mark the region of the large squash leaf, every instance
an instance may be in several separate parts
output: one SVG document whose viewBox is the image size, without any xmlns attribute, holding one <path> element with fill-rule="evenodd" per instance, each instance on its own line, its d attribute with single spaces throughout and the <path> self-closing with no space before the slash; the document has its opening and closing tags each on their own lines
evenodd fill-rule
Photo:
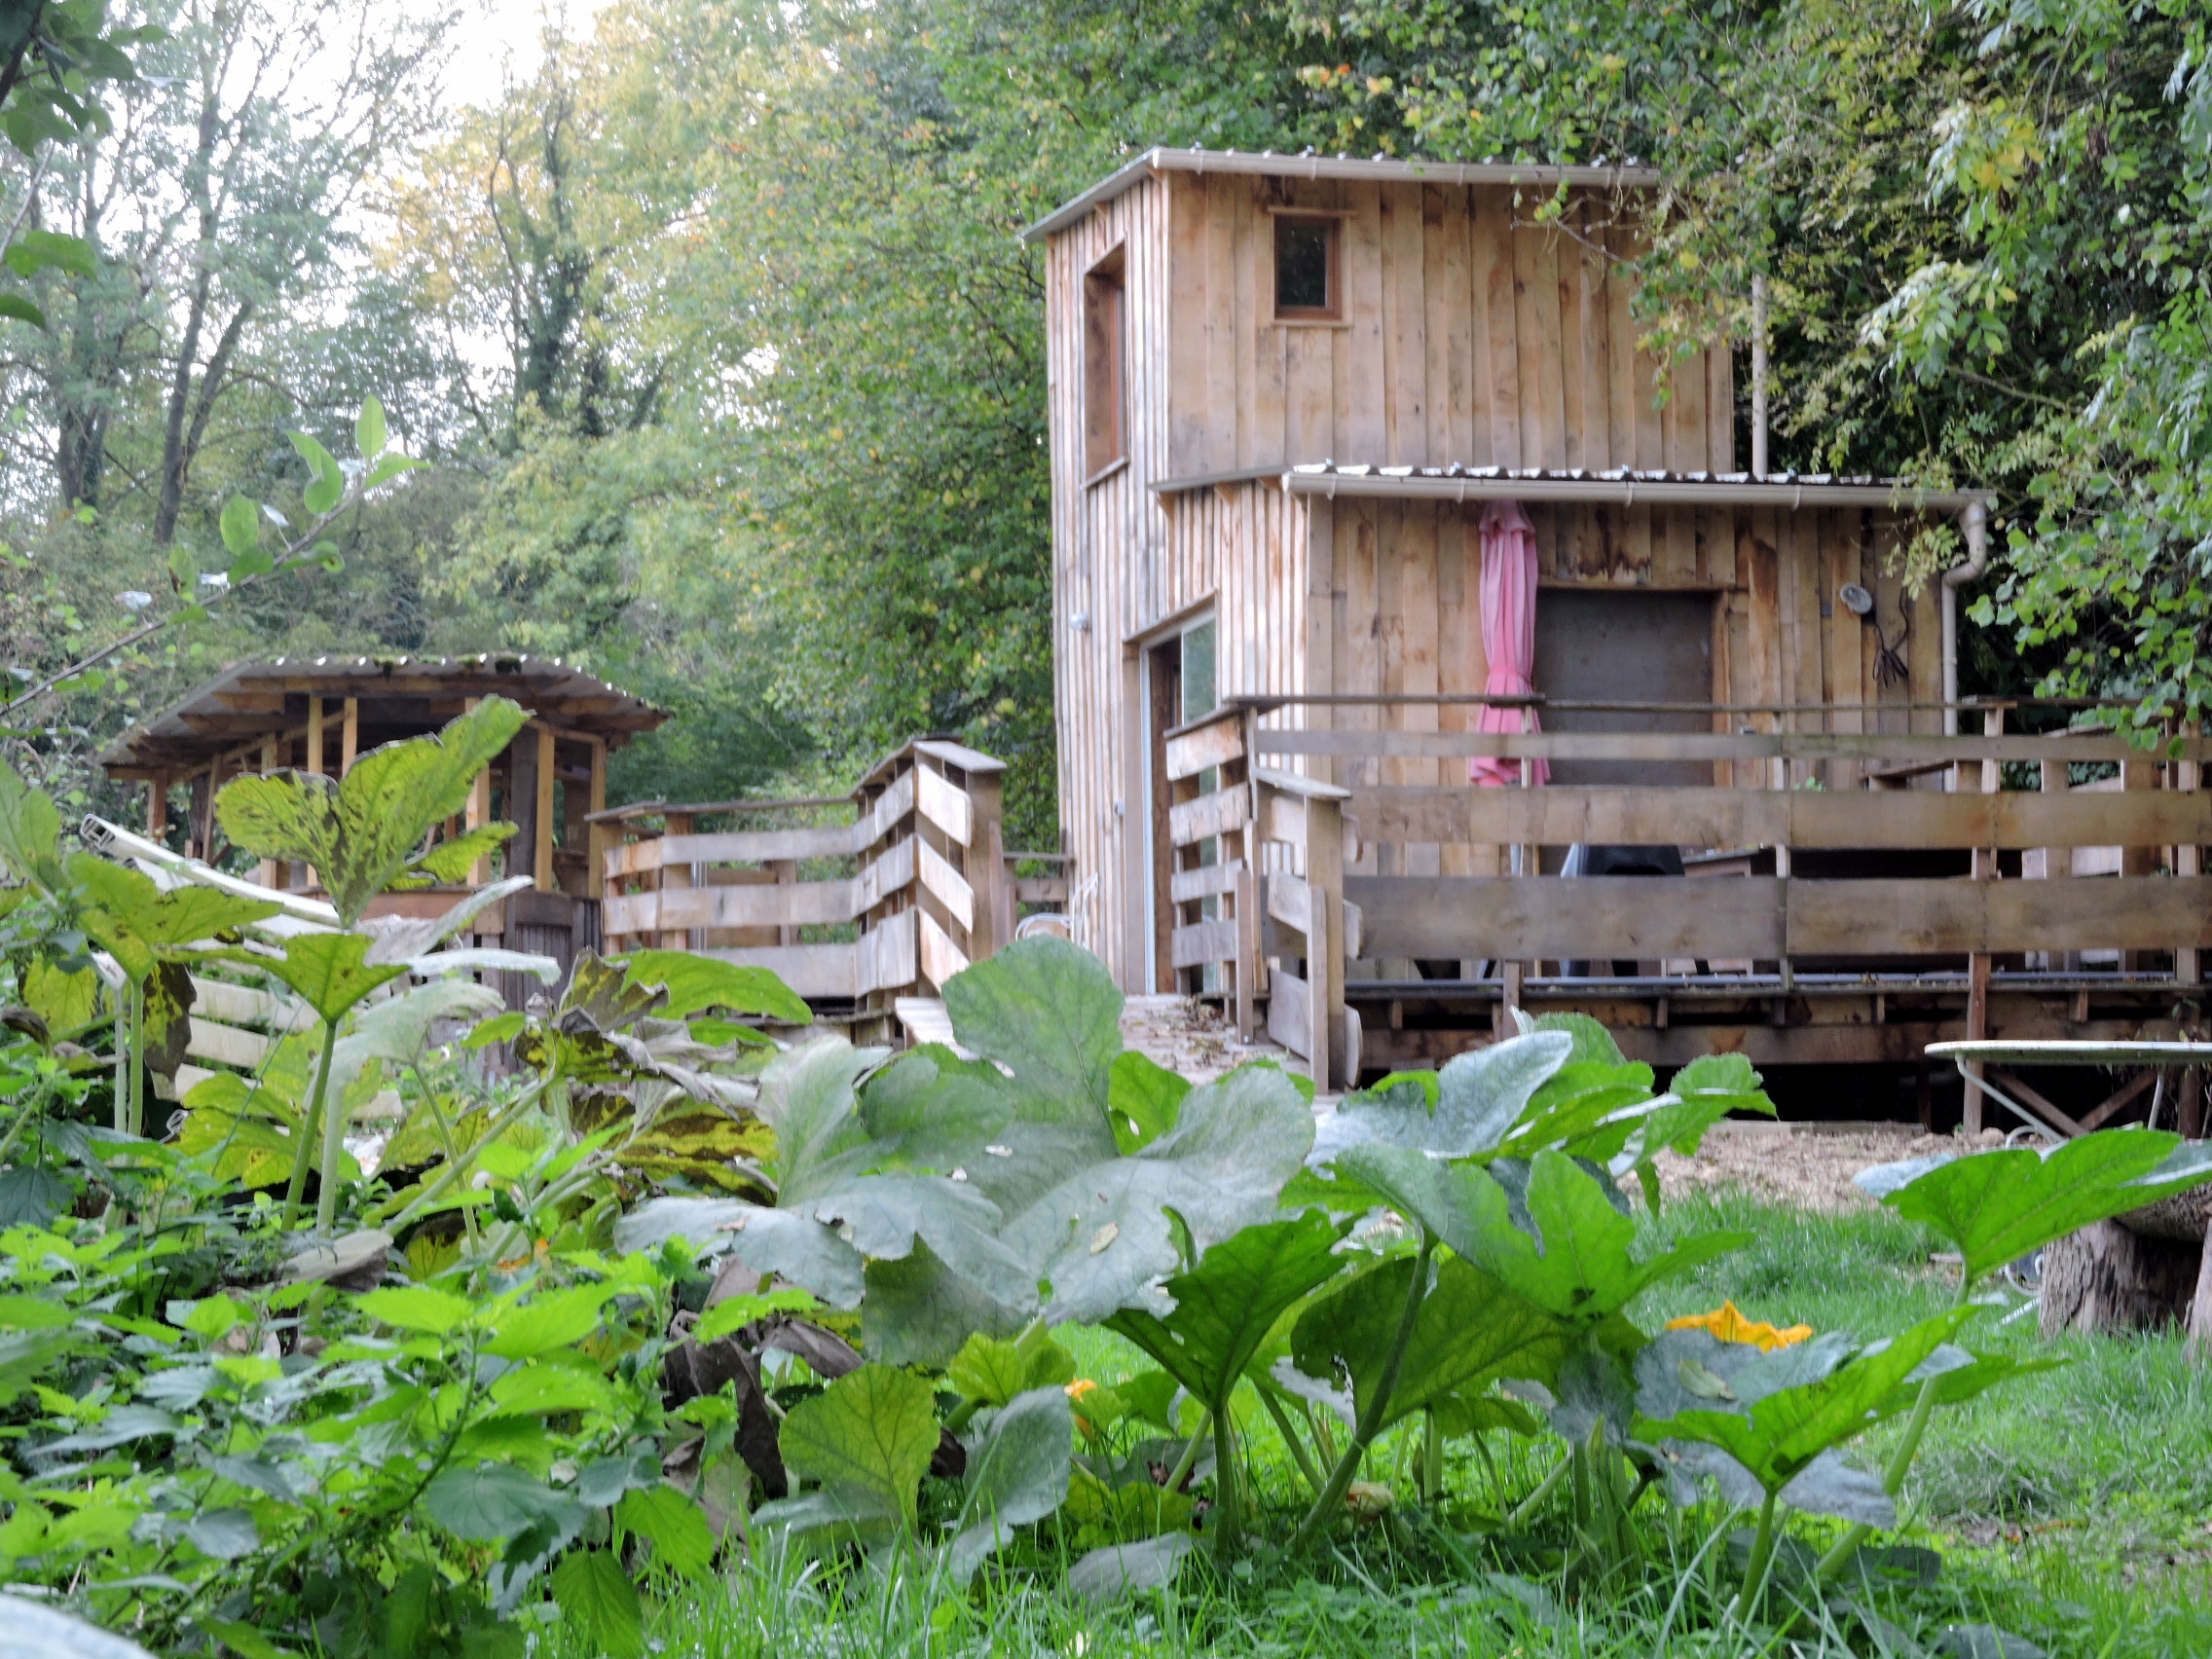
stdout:
<svg viewBox="0 0 2212 1659">
<path fill-rule="evenodd" d="M 1490 1169 L 1443 1163 L 1404 1148 L 1370 1146 L 1348 1150 L 1338 1158 L 1338 1167 L 1523 1300 L 1563 1321 L 1585 1328 L 1622 1310 L 1644 1287 L 1751 1242 L 1746 1233 L 1714 1233 L 1695 1236 L 1672 1250 L 1640 1260 L 1632 1251 L 1637 1229 L 1600 1181 L 1572 1159 L 1554 1151 L 1539 1152 L 1530 1164 L 1519 1206 Z"/>
<path fill-rule="evenodd" d="M 1835 1471 L 1792 1496 L 1790 1489 L 1821 1457 L 1884 1419 L 1910 1409 L 1920 1381 L 1973 1362 L 1948 1340 L 1978 1309 L 1959 1307 L 1919 1322 L 1887 1343 L 1862 1347 L 1837 1333 L 1763 1352 L 1752 1345 L 1721 1343 L 1706 1330 L 1666 1331 L 1637 1357 L 1639 1438 L 1662 1443 L 1678 1456 L 1677 1443 L 1690 1442 L 1719 1450 L 1763 1493 L 1779 1493 L 1794 1506 L 1822 1513 L 1853 1515 L 1835 1503 L 1872 1501 Z M 1735 1472 L 1707 1458 L 1691 1458 L 1690 1469 L 1727 1479 Z"/>
<path fill-rule="evenodd" d="M 940 1440 L 931 1386 L 913 1374 L 872 1363 L 838 1379 L 822 1394 L 794 1405 L 779 1430 L 779 1449 L 787 1468 L 801 1479 L 821 1483 L 850 1515 L 897 1518 L 910 1528 L 915 1520 L 918 1487 Z M 755 1519 L 772 1525 L 769 1505 Z"/>
<path fill-rule="evenodd" d="M 1434 1111 L 1419 1089 L 1396 1088 L 1380 1097 L 1348 1096 L 1343 1107 L 1325 1121 L 1314 1144 L 1313 1162 L 1330 1163 L 1342 1152 L 1355 1146 L 1378 1145 L 1411 1149 L 1454 1160 L 1497 1154 L 1540 1089 L 1567 1063 L 1575 1043 L 1567 1032 L 1544 1031 L 1507 1039 L 1455 1057 L 1438 1072 Z"/>
<path fill-rule="evenodd" d="M 1024 1121 L 1035 1124 L 1064 1123 L 1104 1128 L 1109 1111 L 1111 1067 L 1123 1048 L 1120 1020 L 1123 997 L 1095 956 L 1064 940 L 1043 937 L 1018 941 L 955 977 L 944 987 L 944 1004 L 962 1047 L 1007 1067 L 1019 1093 Z"/>
<path fill-rule="evenodd" d="M 343 781 L 292 771 L 235 779 L 217 797 L 216 807 L 224 831 L 234 843 L 260 857 L 304 862 L 314 866 L 346 926 L 360 919 L 372 899 L 403 880 L 429 828 L 463 809 L 473 779 L 505 749 L 529 717 L 510 700 L 490 696 L 437 733 L 380 747 L 359 757 Z"/>
<path fill-rule="evenodd" d="M 882 1059 L 882 1050 L 857 1050 L 841 1039 L 826 1039 L 780 1054 L 762 1073 L 756 1112 L 774 1139 L 762 1168 L 777 1194 L 774 1208 L 738 1199 L 660 1198 L 640 1206 L 616 1224 L 616 1240 L 623 1250 L 653 1249 L 672 1236 L 686 1237 L 695 1247 L 726 1249 L 755 1273 L 781 1275 L 837 1308 L 854 1308 L 862 1298 L 864 1265 L 904 1260 L 926 1243 L 930 1270 L 963 1276 L 976 1292 L 1024 1310 L 1034 1303 L 1034 1276 L 997 1240 L 1002 1212 L 975 1185 L 938 1174 L 901 1169 L 869 1174 L 870 1167 L 888 1161 L 890 1149 L 871 1138 L 858 1109 L 853 1085 Z M 947 1358 L 967 1332 L 959 1332 L 940 1355 Z"/>
<path fill-rule="evenodd" d="M 1883 1165 L 1862 1172 L 1857 1181 L 1904 1217 L 1936 1228 L 1958 1247 L 1969 1282 L 2085 1226 L 2153 1202 L 2212 1179 L 2212 1143 L 2184 1143 L 2177 1134 L 2140 1129 L 2101 1130 L 2072 1139 L 2046 1154 L 2026 1148 L 1991 1150 L 1935 1164 Z"/>
<path fill-rule="evenodd" d="M 734 1013 L 761 1014 L 803 1026 L 813 1021 L 808 1005 L 768 969 L 730 963 L 686 951 L 651 949 L 636 951 L 621 959 L 630 984 L 662 989 L 667 1000 L 659 1012 L 666 1018 L 682 1018 L 710 1008 L 722 1008 Z"/>
<path fill-rule="evenodd" d="M 1067 1395 L 1059 1386 L 1045 1386 L 1021 1392 L 992 1414 L 981 1431 L 964 1442 L 967 1455 L 961 1528 L 948 1548 L 948 1566 L 955 1580 L 965 1582 L 987 1555 L 1011 1541 L 1014 1527 L 1040 1521 L 1059 1508 L 1069 1493 L 1074 1418 Z"/>
<path fill-rule="evenodd" d="M 408 973 L 404 964 L 369 965 L 365 959 L 373 940 L 357 933 L 304 934 L 288 941 L 283 958 L 257 962 L 289 986 L 325 1021 L 335 1021 L 379 987 Z"/>
<path fill-rule="evenodd" d="M 1477 1392 L 1501 1377 L 1551 1381 L 1578 1339 L 1573 1327 L 1516 1296 L 1494 1278 L 1456 1257 L 1436 1263 L 1391 1395 L 1381 1407 L 1382 1427 L 1450 1395 Z M 1418 1259 L 1400 1256 L 1333 1287 L 1305 1309 L 1291 1332 L 1291 1361 L 1297 1373 L 1324 1383 L 1347 1383 L 1362 1417 L 1371 1412 Z"/>
<path fill-rule="evenodd" d="M 1168 1278 L 1165 1287 L 1175 1306 L 1164 1317 L 1141 1309 L 1123 1309 L 1107 1323 L 1139 1346 L 1198 1398 L 1218 1412 L 1226 1408 L 1231 1391 L 1282 1314 L 1346 1266 L 1335 1250 L 1350 1224 L 1334 1222 L 1317 1210 L 1295 1217 L 1249 1227 L 1208 1250 L 1196 1270 Z"/>
</svg>

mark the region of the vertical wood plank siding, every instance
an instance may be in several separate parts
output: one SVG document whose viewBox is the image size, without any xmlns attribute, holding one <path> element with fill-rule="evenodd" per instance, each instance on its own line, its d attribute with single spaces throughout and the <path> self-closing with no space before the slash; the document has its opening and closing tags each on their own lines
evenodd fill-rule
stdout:
<svg viewBox="0 0 2212 1659">
<path fill-rule="evenodd" d="M 1638 345 L 1628 283 L 1613 263 L 1637 249 L 1624 200 L 1592 191 L 1570 198 L 1563 227 L 1533 222 L 1545 195 L 1486 187 L 1169 172 L 1143 180 L 1048 240 L 1047 291 L 1060 817 L 1074 870 L 1077 932 L 1129 989 L 1142 988 L 1149 931 L 1134 876 L 1145 851 L 1140 645 L 1151 631 L 1212 606 L 1221 694 L 1482 692 L 1488 673 L 1479 621 L 1479 506 L 1286 496 L 1268 478 L 1157 493 L 1161 481 L 1310 462 L 1734 469 L 1734 373 L 1726 347 L 1676 362 L 1663 397 L 1658 366 Z M 1714 701 L 1827 703 L 1829 712 L 1788 718 L 1797 730 L 1940 729 L 1939 717 L 1879 708 L 1939 695 L 1938 607 L 1933 588 L 1907 595 L 1886 566 L 1919 521 L 1883 511 L 1530 503 L 1544 586 L 1692 590 L 1714 595 Z M 1127 465 L 1094 480 L 1083 471 L 1083 276 L 1123 247 Z M 1272 206 L 1341 214 L 1342 321 L 1274 323 Z M 1464 728 L 1473 710 L 1404 705 L 1392 710 L 1301 707 L 1268 716 L 1267 724 Z M 1906 684 L 1878 687 L 1874 634 L 1835 600 L 1848 579 L 1874 590 L 1884 636 L 1896 646 L 1910 599 Z M 1492 848 L 1364 849 L 1360 868 L 1490 874 Z M 1453 780 L 1456 762 L 1305 760 L 1303 766 L 1341 785 Z M 1715 729 L 1773 726 L 1770 717 L 1715 717 Z M 1746 766 L 1715 780 L 1754 788 L 1770 781 Z"/>
<path fill-rule="evenodd" d="M 1676 362 L 1668 401 L 1657 404 L 1657 364 L 1636 349 L 1627 284 L 1609 266 L 1637 249 L 1634 230 L 1620 220 L 1634 199 L 1588 191 L 1572 195 L 1561 226 L 1535 222 L 1548 193 L 1510 189 L 1172 172 L 1128 194 L 1169 199 L 1172 224 L 1158 245 L 1168 257 L 1168 450 L 1155 479 L 1333 459 L 1346 464 L 1487 464 L 1733 470 L 1733 369 L 1725 347 Z M 1272 211 L 1286 206 L 1342 214 L 1343 320 L 1286 325 L 1272 320 Z M 1108 205 L 1057 240 L 1086 242 L 1114 212 Z"/>
</svg>

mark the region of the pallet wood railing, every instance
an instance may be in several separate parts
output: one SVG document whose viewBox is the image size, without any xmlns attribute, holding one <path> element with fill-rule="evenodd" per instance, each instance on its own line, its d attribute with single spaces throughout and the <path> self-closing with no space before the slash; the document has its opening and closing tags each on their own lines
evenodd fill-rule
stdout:
<svg viewBox="0 0 2212 1659">
<path fill-rule="evenodd" d="M 1226 708 L 1165 735 L 1162 768 L 1169 790 L 1167 824 L 1171 858 L 1165 925 L 1170 966 L 1182 990 L 1220 995 L 1244 1042 L 1261 1032 L 1302 1059 L 1322 1087 L 1341 1086 L 1358 1071 L 1358 1022 L 1344 1002 L 1344 963 L 1359 954 L 1357 911 L 1344 902 L 1344 791 L 1322 782 L 1252 764 L 1252 716 L 1243 709 Z"/>
<path fill-rule="evenodd" d="M 954 974 L 1012 940 L 1016 903 L 1049 896 L 1052 878 L 1035 878 L 1024 894 L 1012 873 L 1013 860 L 1057 856 L 1007 853 L 999 784 L 1004 763 L 948 740 L 916 739 L 881 762 L 843 800 L 715 803 L 625 809 L 599 817 L 613 843 L 603 854 L 603 928 L 610 954 L 644 946 L 683 948 L 774 971 L 803 998 L 886 1012 L 900 996 L 936 995 Z M 852 815 L 848 823 L 700 831 L 699 818 L 814 815 L 833 806 Z M 805 940 L 809 928 L 848 935 L 832 940 Z"/>
<path fill-rule="evenodd" d="M 2212 879 L 2202 874 L 2201 848 L 2212 844 L 2212 794 L 2199 790 L 2205 740 L 2190 730 L 2149 756 L 2113 734 L 2006 732 L 2002 709 L 1982 711 L 1984 730 L 1960 734 L 1800 731 L 1484 733 L 1469 731 L 1263 728 L 1279 708 L 1244 703 L 1168 737 L 1169 776 L 1181 780 L 1209 767 L 1217 787 L 1171 806 L 1179 859 L 1201 831 L 1244 837 L 1222 845 L 1221 870 L 1177 871 L 1177 961 L 1220 961 L 1223 994 L 1265 1004 L 1269 1033 L 1339 1078 L 1359 1015 L 1342 1003 L 1346 962 L 1443 961 L 1501 982 L 1500 1028 L 1525 980 L 1548 964 L 1634 959 L 1649 980 L 1712 965 L 1790 984 L 1793 969 L 1964 961 L 1970 980 L 1969 1035 L 1986 1036 L 1991 974 L 2008 960 L 2080 973 L 2085 954 L 2195 993 L 2212 933 Z M 1563 761 L 1714 762 L 1728 785 L 1511 788 L 1372 781 L 1405 774 L 1379 762 L 1479 756 Z M 1775 873 L 1682 881 L 1539 875 L 1528 852 L 1575 844 L 1671 846 L 1769 856 Z M 1843 880 L 1793 873 L 1792 855 L 1945 851 L 1965 854 L 1957 878 L 1917 874 Z M 1188 915 L 1190 901 L 1235 890 L 1235 863 L 1255 872 L 1264 898 L 1259 940 L 1242 943 L 1222 917 Z M 1307 862 L 1312 820 L 1330 814 L 1343 874 L 1333 882 Z M 2042 788 L 2002 788 L 2006 764 L 2022 762 Z M 2071 766 L 2101 763 L 2113 777 L 2068 787 Z M 1352 781 L 1344 790 L 1279 769 L 1294 764 Z M 1831 788 L 1779 787 L 1820 767 Z M 1329 934 L 1328 919 L 1357 918 L 1356 938 Z"/>
</svg>

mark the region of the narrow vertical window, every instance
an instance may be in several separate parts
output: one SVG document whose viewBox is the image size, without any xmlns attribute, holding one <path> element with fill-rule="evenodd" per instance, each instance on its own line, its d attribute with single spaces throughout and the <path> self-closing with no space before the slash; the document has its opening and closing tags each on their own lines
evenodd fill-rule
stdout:
<svg viewBox="0 0 2212 1659">
<path fill-rule="evenodd" d="M 1275 314 L 1279 320 L 1336 320 L 1341 313 L 1338 223 L 1335 217 L 1277 215 L 1274 221 L 1275 256 Z"/>
<path fill-rule="evenodd" d="M 1093 477 L 1124 458 L 1123 398 L 1124 322 L 1123 252 L 1118 248 L 1085 276 L 1084 292 L 1085 471 Z"/>
</svg>

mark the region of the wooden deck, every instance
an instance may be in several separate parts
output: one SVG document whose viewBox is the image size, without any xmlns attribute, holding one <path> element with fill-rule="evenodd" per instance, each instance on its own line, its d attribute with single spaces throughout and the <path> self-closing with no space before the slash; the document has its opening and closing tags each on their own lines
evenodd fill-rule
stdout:
<svg viewBox="0 0 2212 1659">
<path fill-rule="evenodd" d="M 1266 726 L 1292 699 L 1233 705 L 1163 739 L 1176 866 L 1162 925 L 1186 990 L 1215 989 L 1246 1033 L 1264 1028 L 1333 1085 L 1442 1059 L 1512 1029 L 1509 1009 L 1583 1011 L 1614 1030 L 1627 1052 L 1664 1067 L 1712 1051 L 1741 1051 L 1760 1065 L 1919 1066 L 1929 1042 L 1978 1038 L 2115 1040 L 2170 1034 L 2199 1017 L 2203 950 L 2212 943 L 2212 887 L 2200 852 L 2212 839 L 2212 795 L 2199 789 L 2205 740 L 2174 733 L 2151 756 L 2110 733 L 2007 733 L 2004 709 L 1981 710 L 1981 733 L 1765 731 L 1499 733 Z M 1733 781 L 1707 787 L 1487 788 L 1373 782 L 1388 758 L 1515 758 L 1699 763 Z M 1554 875 L 1561 850 L 1574 844 L 1676 847 L 1692 856 L 1685 878 Z M 1970 1079 L 1965 1117 L 1978 1129 L 1982 1094 Z M 2111 772 L 2109 779 L 2068 788 L 2080 765 Z M 2195 1117 L 2194 1086 L 2183 1090 L 2184 1118 Z"/>
</svg>

